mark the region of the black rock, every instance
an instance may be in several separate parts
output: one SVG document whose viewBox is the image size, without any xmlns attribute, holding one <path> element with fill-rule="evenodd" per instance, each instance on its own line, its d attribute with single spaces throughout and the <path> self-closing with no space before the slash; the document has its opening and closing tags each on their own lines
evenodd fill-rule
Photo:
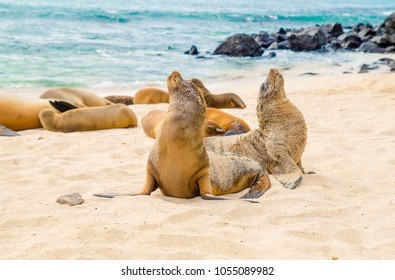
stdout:
<svg viewBox="0 0 395 280">
<path fill-rule="evenodd" d="M 340 35 L 344 33 L 342 25 L 339 23 L 333 23 L 329 25 L 328 25 L 326 29 L 329 34 L 334 37 L 338 37 Z"/>
<path fill-rule="evenodd" d="M 360 68 L 359 73 L 366 73 L 371 70 L 374 70 L 378 68 L 378 66 L 373 66 L 366 64 L 362 64 Z"/>
<path fill-rule="evenodd" d="M 190 49 L 190 50 L 185 51 L 184 54 L 194 55 L 198 55 L 199 53 L 197 47 L 194 45 L 192 45 Z"/>
<path fill-rule="evenodd" d="M 320 27 L 313 27 L 311 28 L 303 29 L 299 31 L 293 32 L 287 32 L 288 38 L 288 44 L 290 49 L 296 51 L 310 51 L 322 49 L 320 48 L 328 42 L 324 33 Z"/>
<path fill-rule="evenodd" d="M 244 34 L 236 34 L 228 38 L 217 47 L 213 54 L 216 55 L 242 56 L 252 56 L 250 57 L 262 56 L 263 50 L 260 46 L 255 40 L 252 36 Z"/>
<path fill-rule="evenodd" d="M 373 42 L 377 44 L 381 47 L 385 48 L 391 46 L 391 45 L 395 45 L 395 35 L 392 35 L 384 34 L 382 35 L 373 37 L 371 40 Z"/>
<path fill-rule="evenodd" d="M 384 22 L 384 27 L 386 31 L 386 33 L 392 35 L 390 34 L 395 34 L 395 12 L 394 12 L 386 18 Z"/>
<path fill-rule="evenodd" d="M 376 62 L 374 64 L 388 65 L 391 66 L 395 66 L 395 60 L 390 58 L 381 58 Z"/>
<path fill-rule="evenodd" d="M 358 51 L 361 51 L 371 53 L 384 53 L 385 51 L 385 49 L 379 46 L 373 42 L 369 41 L 368 42 L 362 43 L 358 49 Z"/>
<path fill-rule="evenodd" d="M 278 32 L 276 33 L 284 35 L 288 32 L 283 28 L 280 28 Z"/>
<path fill-rule="evenodd" d="M 340 35 L 337 39 L 341 42 L 343 48 L 348 49 L 354 49 L 358 48 L 361 44 L 361 38 L 354 32 L 350 32 L 345 34 Z"/>
<path fill-rule="evenodd" d="M 361 39 L 367 36 L 372 35 L 372 36 L 377 34 L 376 33 L 373 29 L 372 27 L 365 27 L 361 29 L 358 33 L 358 35 Z"/>
<path fill-rule="evenodd" d="M 278 34 L 274 34 L 274 37 L 275 41 L 279 43 L 284 41 L 288 40 L 287 36 L 284 34 L 276 33 Z"/>
<path fill-rule="evenodd" d="M 279 42 L 278 45 L 279 49 L 289 49 L 289 45 L 288 41 L 281 41 L 283 42 Z"/>
<path fill-rule="evenodd" d="M 388 53 L 395 52 L 395 46 L 390 46 L 386 48 L 385 47 L 385 52 Z"/>
<path fill-rule="evenodd" d="M 256 42 L 262 47 L 266 49 L 267 48 L 274 42 L 275 42 L 275 38 L 267 32 L 263 31 L 258 34 L 254 35 L 253 36 Z"/>
</svg>

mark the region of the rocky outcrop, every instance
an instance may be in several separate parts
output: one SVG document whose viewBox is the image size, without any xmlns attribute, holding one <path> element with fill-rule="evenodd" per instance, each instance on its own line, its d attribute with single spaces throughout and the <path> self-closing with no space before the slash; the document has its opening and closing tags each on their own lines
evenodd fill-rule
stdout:
<svg viewBox="0 0 395 280">
<path fill-rule="evenodd" d="M 339 23 L 335 23 L 296 30 L 281 28 L 277 33 L 271 33 L 263 31 L 257 34 L 250 35 L 242 34 L 236 34 L 230 37 L 220 44 L 214 52 L 214 54 L 220 54 L 232 56 L 261 56 L 264 50 L 290 49 L 294 51 L 325 51 L 332 52 L 340 50 L 356 51 L 374 53 L 384 53 L 395 52 L 395 11 L 385 19 L 384 23 L 374 26 L 367 23 L 358 23 L 351 27 L 344 27 Z"/>
</svg>

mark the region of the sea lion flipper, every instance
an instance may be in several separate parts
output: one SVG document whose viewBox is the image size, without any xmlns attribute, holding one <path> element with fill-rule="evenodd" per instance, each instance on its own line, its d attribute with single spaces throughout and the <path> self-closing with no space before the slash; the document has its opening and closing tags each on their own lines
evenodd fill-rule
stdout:
<svg viewBox="0 0 395 280">
<path fill-rule="evenodd" d="M 21 135 L 16 132 L 2 125 L 0 125 L 0 136 L 18 136 Z"/>
<path fill-rule="evenodd" d="M 50 99 L 49 103 L 56 109 L 60 112 L 62 113 L 73 109 L 76 109 L 79 108 L 67 102 L 63 101 L 57 101 L 59 100 L 51 101 Z"/>
<path fill-rule="evenodd" d="M 262 171 L 257 177 L 256 181 L 255 182 L 247 193 L 240 198 L 243 199 L 254 199 L 258 198 L 263 195 L 266 191 L 270 189 L 271 185 L 271 184 L 270 180 L 266 171 Z"/>
<path fill-rule="evenodd" d="M 95 196 L 105 198 L 114 198 L 116 196 L 134 196 L 134 194 L 130 194 L 114 193 L 98 193 L 96 194 L 92 194 Z"/>
<path fill-rule="evenodd" d="M 276 173 L 273 174 L 277 181 L 278 180 L 285 188 L 294 189 L 298 186 L 302 179 L 302 173 L 299 168 L 298 169 L 291 173 L 284 173 L 280 174 Z"/>
</svg>

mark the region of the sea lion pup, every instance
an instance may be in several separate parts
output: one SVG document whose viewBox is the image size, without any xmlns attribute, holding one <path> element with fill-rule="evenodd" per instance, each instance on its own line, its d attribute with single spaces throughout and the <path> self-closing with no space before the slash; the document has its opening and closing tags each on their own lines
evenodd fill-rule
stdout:
<svg viewBox="0 0 395 280">
<path fill-rule="evenodd" d="M 38 116 L 40 111 L 47 108 L 51 108 L 51 105 L 47 102 L 49 101 L 36 98 L 17 96 L 16 95 L 0 94 L 0 123 L 6 127 L 12 130 L 17 131 L 29 129 L 41 128 L 42 126 Z"/>
<path fill-rule="evenodd" d="M 89 107 L 104 106 L 109 105 L 114 103 L 92 92 L 87 91 L 73 88 L 54 88 L 48 90 L 41 94 L 40 98 L 45 99 L 51 99 L 65 101 L 74 105 L 78 107 Z"/>
<path fill-rule="evenodd" d="M 170 105 L 161 129 L 148 157 L 145 183 L 142 190 L 135 195 L 149 195 L 159 187 L 164 196 L 183 198 L 192 198 L 200 195 L 203 199 L 216 200 L 223 200 L 228 198 L 215 196 L 236 192 L 251 186 L 250 191 L 242 198 L 255 198 L 261 196 L 270 186 L 267 174 L 257 162 L 247 158 L 240 158 L 236 156 L 218 155 L 210 160 L 204 144 L 204 127 L 206 106 L 203 96 L 190 81 L 184 80 L 178 72 L 173 72 L 167 80 L 170 97 Z M 97 194 L 97 196 L 111 197 L 123 194 Z M 213 173 L 210 172 L 210 164 L 212 167 Z"/>
<path fill-rule="evenodd" d="M 246 156 L 259 162 L 268 172 L 273 174 L 277 180 L 287 188 L 294 189 L 300 182 L 304 171 L 302 165 L 301 158 L 305 148 L 307 137 L 307 128 L 305 120 L 300 111 L 290 102 L 285 93 L 283 76 L 275 69 L 271 69 L 266 80 L 261 86 L 258 96 L 257 115 L 259 122 L 259 128 L 250 132 L 245 135 L 235 136 L 206 138 L 206 150 L 220 152 L 229 151 L 241 156 Z"/>
<path fill-rule="evenodd" d="M 236 94 L 232 93 L 216 94 L 212 94 L 203 84 L 201 80 L 195 78 L 191 80 L 195 85 L 202 93 L 206 101 L 207 107 L 218 108 L 239 108 L 243 109 L 247 106 L 245 104 L 240 97 Z"/>
<path fill-rule="evenodd" d="M 167 92 L 157 88 L 143 88 L 136 92 L 134 96 L 134 104 L 152 104 L 165 103 L 169 103 L 169 95 Z"/>
<path fill-rule="evenodd" d="M 57 132 L 66 132 L 87 131 L 116 128 L 122 128 L 137 127 L 137 118 L 133 111 L 123 104 L 113 104 L 113 105 L 94 107 L 86 107 L 78 108 L 59 113 L 52 109 L 43 109 L 39 114 L 39 118 L 43 126 L 47 130 Z"/>
<path fill-rule="evenodd" d="M 119 103 L 127 105 L 131 105 L 134 104 L 134 100 L 132 96 L 112 95 L 113 96 L 109 96 L 103 97 L 113 103 L 117 104 Z"/>
</svg>

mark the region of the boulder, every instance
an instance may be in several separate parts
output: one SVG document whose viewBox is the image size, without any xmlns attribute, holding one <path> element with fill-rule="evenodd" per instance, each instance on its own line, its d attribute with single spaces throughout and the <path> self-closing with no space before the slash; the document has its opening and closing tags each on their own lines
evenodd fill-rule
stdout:
<svg viewBox="0 0 395 280">
<path fill-rule="evenodd" d="M 275 38 L 271 35 L 268 33 L 264 31 L 263 31 L 258 34 L 253 35 L 254 38 L 257 43 L 262 47 L 266 49 L 267 48 L 274 42 L 275 42 Z"/>
<path fill-rule="evenodd" d="M 390 34 L 395 34 L 395 12 L 394 12 L 386 18 L 384 22 L 384 26 L 386 33 L 392 35 Z"/>
<path fill-rule="evenodd" d="M 322 49 L 320 48 L 328 42 L 324 33 L 320 27 L 313 27 L 311 28 L 303 29 L 299 31 L 293 32 L 287 32 L 288 42 L 289 48 L 294 51 L 310 51 Z"/>
<path fill-rule="evenodd" d="M 185 51 L 184 54 L 194 55 L 198 55 L 199 53 L 197 47 L 194 45 L 192 45 L 190 49 L 190 50 Z"/>
<path fill-rule="evenodd" d="M 369 41 L 368 42 L 362 43 L 358 49 L 358 51 L 361 51 L 371 53 L 384 53 L 385 51 L 385 49 L 379 46 L 373 42 Z"/>
<path fill-rule="evenodd" d="M 333 23 L 326 26 L 326 29 L 329 34 L 334 37 L 337 37 L 344 33 L 342 25 L 339 23 Z"/>
<path fill-rule="evenodd" d="M 354 49 L 358 48 L 361 44 L 362 42 L 360 37 L 354 32 L 350 32 L 341 35 L 337 38 L 341 43 L 343 48 L 348 49 Z"/>
<path fill-rule="evenodd" d="M 371 41 L 375 43 L 384 48 L 394 45 L 395 45 L 395 35 L 392 35 L 385 34 L 377 36 L 376 36 L 371 39 Z"/>
<path fill-rule="evenodd" d="M 227 39 L 218 46 L 215 50 L 213 54 L 216 55 L 242 56 L 248 56 L 252 57 L 261 56 L 263 52 L 263 50 L 259 44 L 255 40 L 252 36 L 245 34 L 235 34 Z"/>
</svg>

